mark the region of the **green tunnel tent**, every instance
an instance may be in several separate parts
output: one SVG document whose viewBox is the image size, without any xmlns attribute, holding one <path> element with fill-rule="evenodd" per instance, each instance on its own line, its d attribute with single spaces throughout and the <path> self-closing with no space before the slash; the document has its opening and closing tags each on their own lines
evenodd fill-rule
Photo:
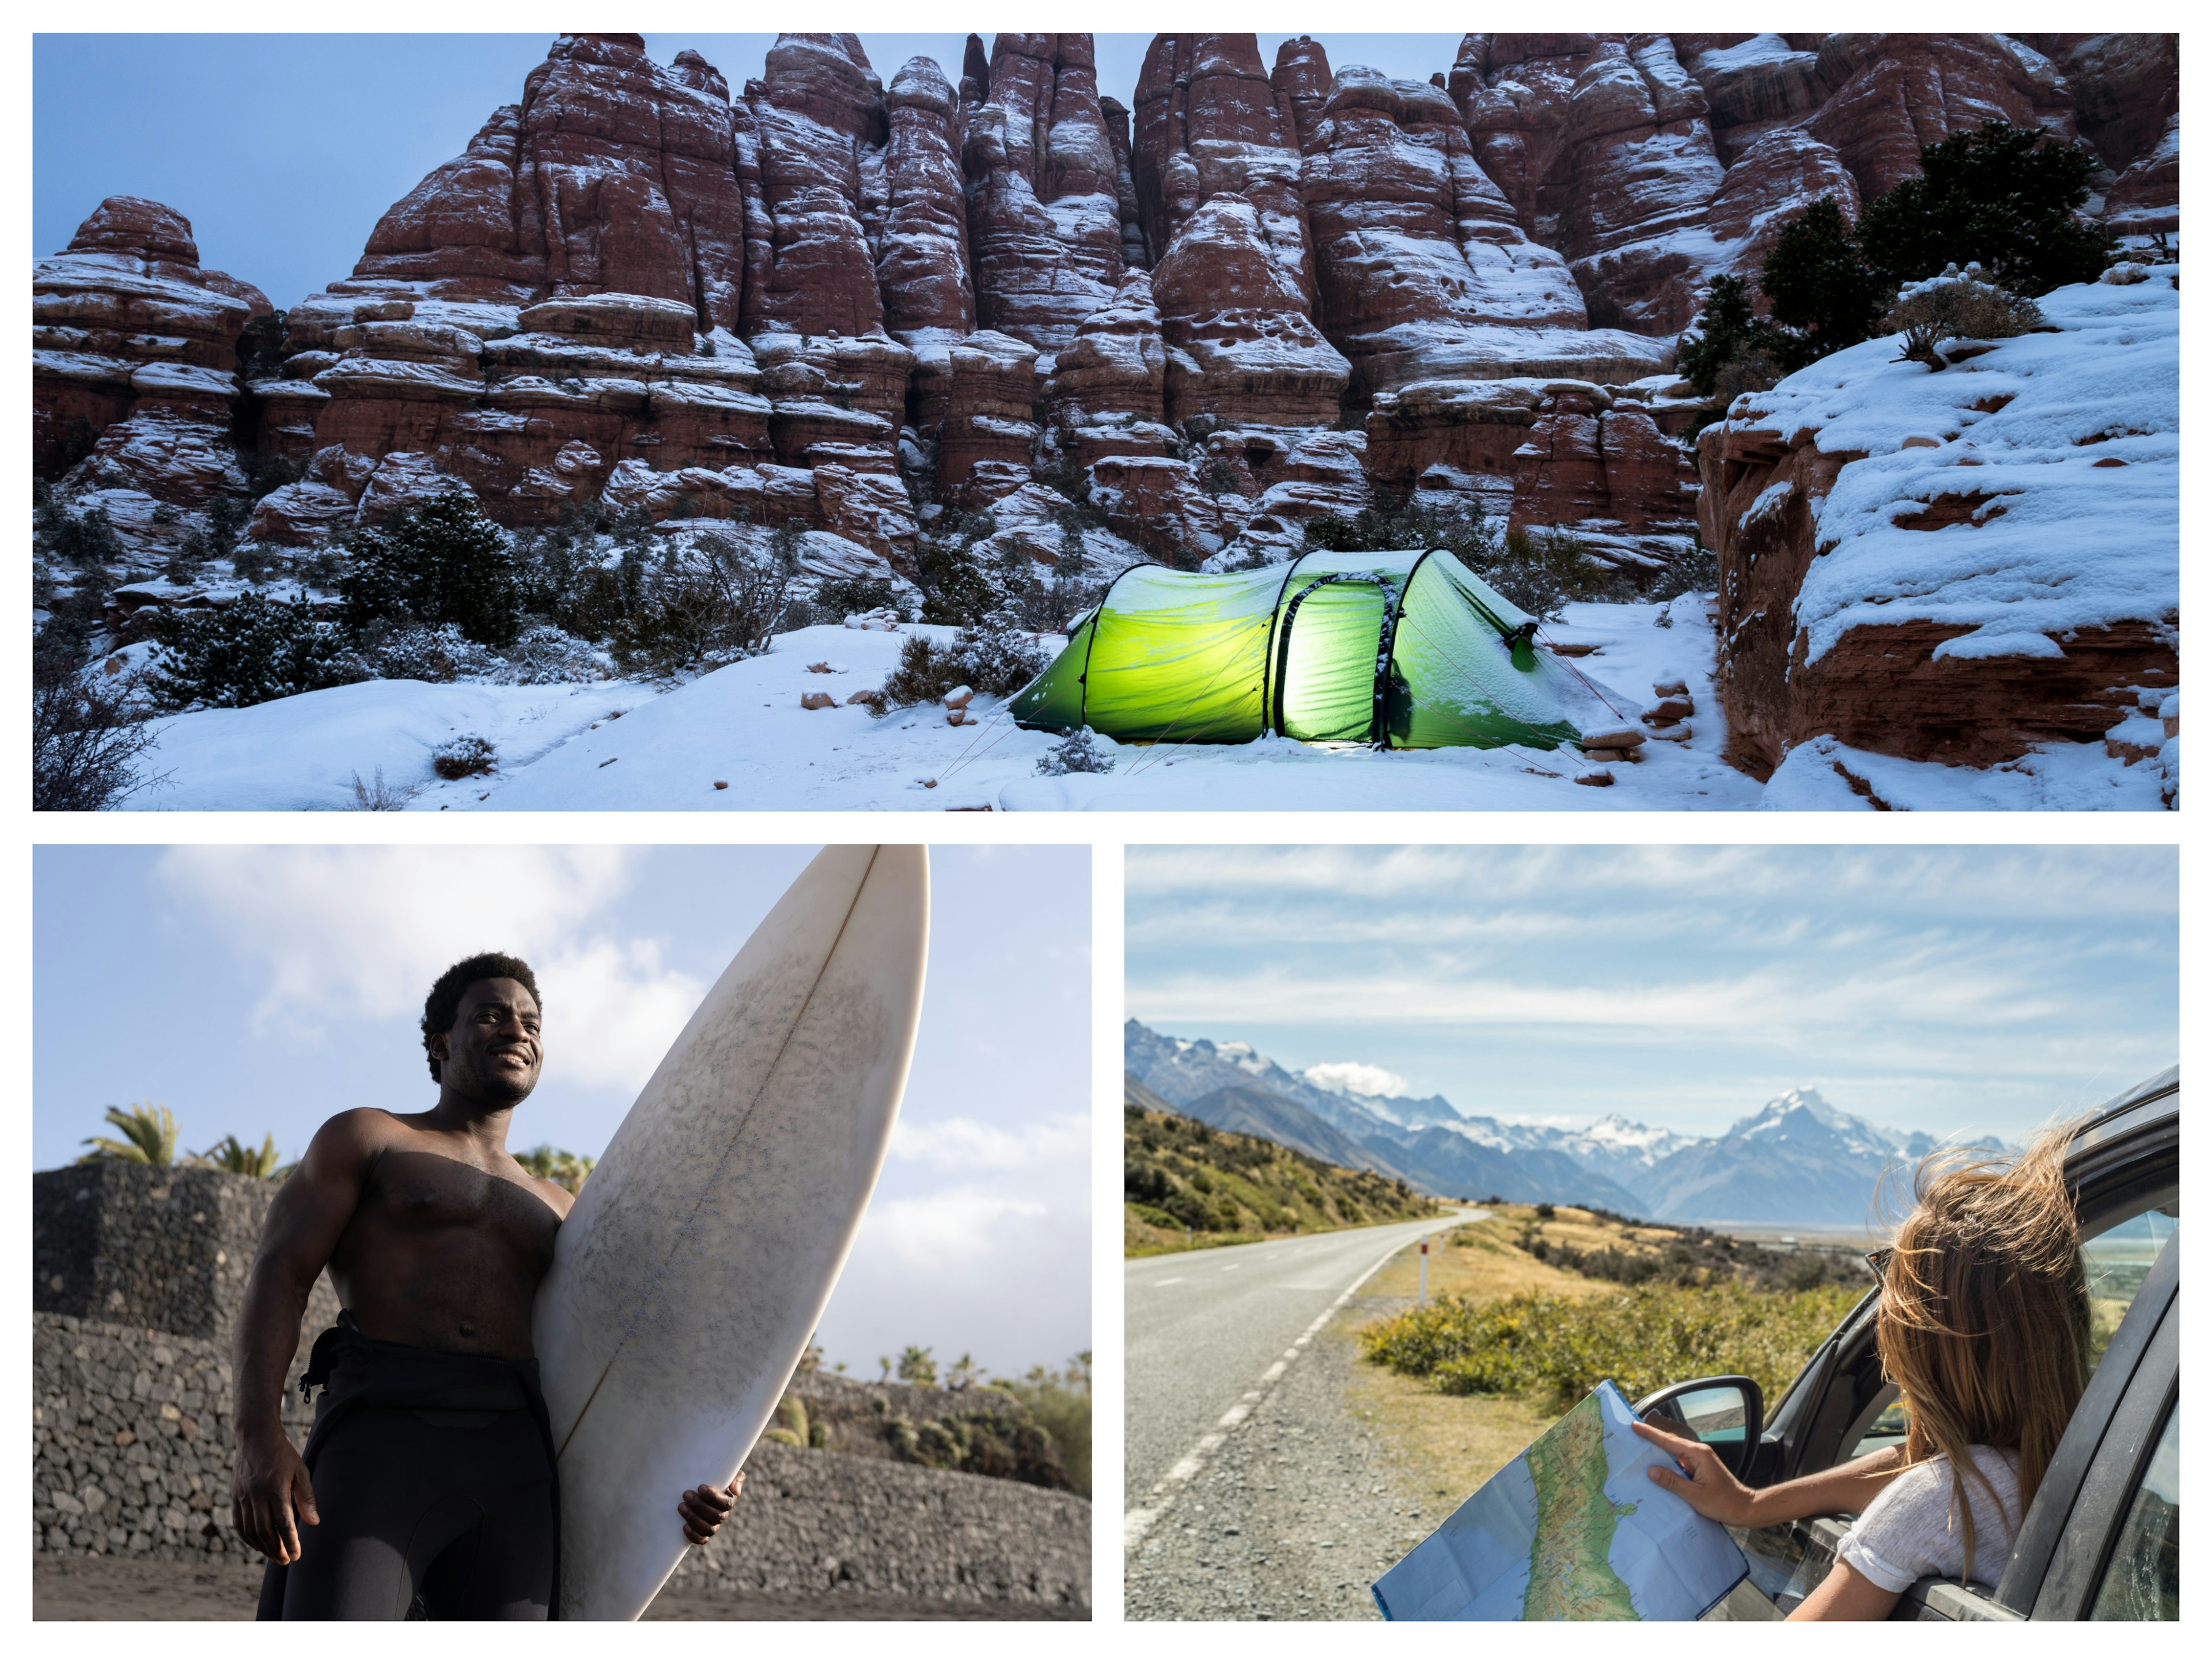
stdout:
<svg viewBox="0 0 2212 1654">
<path fill-rule="evenodd" d="M 1141 564 L 1124 571 L 1071 635 L 1067 648 L 1010 706 L 1021 727 L 1065 733 L 1086 726 L 1116 740 L 1237 744 L 1273 733 L 1303 740 L 1366 741 L 1398 748 L 1522 745 L 1547 749 L 1621 721 L 1583 678 L 1532 641 L 1537 623 L 1443 550 L 1367 553 L 1310 552 L 1291 562 L 1234 573 L 1192 573 Z"/>
</svg>

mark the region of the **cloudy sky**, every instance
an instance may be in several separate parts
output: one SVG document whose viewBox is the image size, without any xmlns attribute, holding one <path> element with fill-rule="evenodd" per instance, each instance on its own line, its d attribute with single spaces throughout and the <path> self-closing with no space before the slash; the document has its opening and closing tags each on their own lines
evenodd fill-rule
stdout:
<svg viewBox="0 0 2212 1654">
<path fill-rule="evenodd" d="M 185 1148 L 202 1149 L 230 1133 L 257 1144 L 270 1130 L 289 1159 L 330 1113 L 358 1105 L 419 1110 L 435 1102 L 416 1027 L 430 981 L 457 957 L 493 947 L 531 960 L 547 1000 L 545 1079 L 515 1117 L 514 1147 L 545 1141 L 595 1156 L 708 987 L 813 853 L 806 848 L 47 848 L 35 857 L 33 1166 L 71 1161 L 108 1106 L 155 1099 L 174 1111 Z M 1012 1373 L 1090 1347 L 1088 1221 L 1089 880 L 1084 848 L 938 848 L 933 851 L 933 933 L 921 1033 L 890 1160 L 820 1335 L 830 1356 L 872 1377 L 876 1358 L 915 1341 Z"/>
<path fill-rule="evenodd" d="M 41 34 L 33 45 L 33 254 L 58 252 L 91 210 L 107 195 L 137 195 L 163 202 L 191 221 L 204 263 L 258 284 L 280 309 L 349 274 L 377 219 L 433 168 L 459 154 L 495 107 L 520 100 L 525 76 L 544 57 L 552 36 L 539 34 L 252 35 Z M 1459 33 L 1319 33 L 1334 66 L 1359 62 L 1399 77 L 1424 81 L 1453 65 Z M 647 52 L 662 64 L 688 47 L 722 70 L 734 90 L 762 73 L 774 34 L 648 33 Z M 873 69 L 886 84 L 912 56 L 934 57 L 957 86 L 966 34 L 862 33 Z M 1101 90 L 1130 106 L 1149 33 L 1097 34 Z M 1258 37 L 1267 65 L 1285 34 Z"/>
<path fill-rule="evenodd" d="M 1609 1112 L 1696 1134 L 1717 1133 L 1793 1085 L 1881 1124 L 2016 1137 L 2048 1117 L 2089 1106 L 2178 1060 L 2177 854 L 2170 848 L 1219 848 L 1131 849 L 1127 856 L 1127 1011 L 1164 1034 L 1247 1041 L 1293 1069 L 1321 1064 L 1339 1089 L 1443 1094 L 1465 1112 L 1578 1122 Z"/>
</svg>

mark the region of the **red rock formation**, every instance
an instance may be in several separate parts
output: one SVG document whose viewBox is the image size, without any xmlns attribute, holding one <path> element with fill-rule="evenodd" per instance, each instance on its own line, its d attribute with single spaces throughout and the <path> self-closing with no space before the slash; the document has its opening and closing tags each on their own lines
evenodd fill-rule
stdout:
<svg viewBox="0 0 2212 1654">
<path fill-rule="evenodd" d="M 1305 210 L 1300 195 L 1297 130 L 1286 108 L 1281 107 L 1251 34 L 1156 34 L 1147 52 L 1136 95 L 1133 164 L 1137 198 L 1146 241 L 1165 250 L 1195 211 L 1220 192 L 1238 194 L 1259 213 L 1271 253 L 1311 307 L 1315 283 Z"/>
<path fill-rule="evenodd" d="M 1671 37 L 1677 59 L 1698 82 L 1705 95 L 1715 145 L 1721 160 L 1731 167 L 1752 144 L 1771 131 L 1802 122 L 1817 109 L 1824 94 L 1816 71 L 1819 38 L 1768 34 L 1675 34 Z"/>
<path fill-rule="evenodd" d="M 1122 224 L 1117 187 L 1119 167 L 1098 97 L 1091 35 L 997 34 L 979 104 L 968 110 L 963 158 L 979 324 L 1050 351 L 1066 343 L 1083 318 L 1107 301 L 1121 275 Z"/>
<path fill-rule="evenodd" d="M 733 171 L 727 85 L 696 53 L 684 52 L 669 70 L 653 64 L 639 35 L 563 34 L 526 82 L 522 103 L 497 110 L 462 155 L 435 170 L 387 212 L 370 234 L 356 278 L 422 284 L 426 296 L 523 303 L 542 297 L 620 290 L 691 305 L 703 329 L 738 322 L 744 212 Z"/>
<path fill-rule="evenodd" d="M 1602 42 L 1574 84 L 1553 154 L 1537 192 L 1539 222 L 1557 222 L 1559 250 L 1565 254 L 1588 303 L 1592 324 L 1654 334 L 1677 334 L 1695 315 L 1709 274 L 1705 221 L 1708 206 L 1722 185 L 1723 169 L 1713 146 L 1704 92 L 1675 60 L 1672 42 L 1662 35 L 1632 35 L 1626 43 Z"/>
<path fill-rule="evenodd" d="M 1681 447 L 1662 435 L 1649 412 L 1635 401 L 1618 400 L 1599 386 L 1557 385 L 1547 388 L 1543 408 L 1516 455 L 1516 469 L 1510 528 L 1575 526 L 1587 532 L 1640 536 L 1668 532 L 1686 535 L 1694 525 L 1696 475 Z"/>
<path fill-rule="evenodd" d="M 1664 365 L 1667 347 L 1615 332 L 1589 330 L 1580 294 L 1559 255 L 1526 239 L 1504 196 L 1477 165 L 1447 94 L 1433 86 L 1394 81 L 1355 65 L 1340 70 L 1309 143 L 1304 188 L 1314 232 L 1324 330 L 1353 364 L 1355 399 L 1426 379 L 1565 374 L 1605 380 L 1640 377 Z"/>
<path fill-rule="evenodd" d="M 857 36 L 782 34 L 767 55 L 764 79 L 749 84 L 734 110 L 737 175 L 744 201 L 743 331 L 749 338 L 764 331 L 853 337 L 882 327 L 884 315 L 875 259 L 860 222 L 860 155 L 888 137 L 884 101 Z"/>
<path fill-rule="evenodd" d="M 219 271 L 202 271 L 188 221 L 164 205 L 135 198 L 109 198 L 86 220 L 64 251 L 33 269 L 33 473 L 54 477 L 82 460 L 84 479 L 142 491 L 167 504 L 197 505 L 242 482 L 229 441 L 234 404 L 239 392 L 237 341 L 250 319 L 271 311 L 259 291 Z"/>
<path fill-rule="evenodd" d="M 1305 298 L 1279 252 L 1270 246 L 1263 221 L 1252 204 L 1235 194 L 1218 194 L 1185 222 L 1151 279 L 1167 344 L 1166 413 L 1177 424 L 1203 414 L 1231 423 L 1276 426 L 1316 426 L 1334 423 L 1351 369 L 1307 315 Z"/>
<path fill-rule="evenodd" d="M 1164 456 L 1175 438 L 1165 424 L 1166 349 L 1150 274 L 1135 271 L 1126 276 L 1110 303 L 1085 319 L 1067 346 L 1056 353 L 1045 400 L 1055 447 L 1085 466 L 1109 454 Z"/>
<path fill-rule="evenodd" d="M 975 309 L 970 273 L 956 95 L 933 60 L 915 57 L 896 75 L 884 100 L 889 119 L 889 143 L 883 162 L 886 207 L 879 235 L 877 271 L 888 332 L 912 346 L 928 336 L 967 334 L 975 326 Z"/>
<path fill-rule="evenodd" d="M 1463 113 L 1474 152 L 1481 168 L 1500 188 L 1526 232 L 1546 245 L 1558 245 L 1557 219 L 1541 217 L 1539 189 L 1553 165 L 1574 86 L 1583 70 L 1608 44 L 1625 44 L 1625 34 L 1469 34 L 1464 38 L 1447 83 L 1452 98 Z"/>
<path fill-rule="evenodd" d="M 1034 419 L 1037 396 L 1036 349 L 1008 335 L 986 331 L 922 355 L 915 378 L 917 423 L 921 434 L 939 445 L 934 481 L 941 501 L 962 509 L 978 509 L 1023 486 L 1030 480 L 1032 451 L 1040 430 Z"/>
<path fill-rule="evenodd" d="M 2005 341 L 1935 380 L 1863 346 L 1817 386 L 1748 395 L 1699 437 L 1698 526 L 1720 563 L 1721 693 L 1727 708 L 1731 761 L 1764 778 L 1791 748 L 1825 734 L 1861 749 L 1907 758 L 1983 765 L 2017 758 L 2038 742 L 2097 740 L 2150 692 L 2178 684 L 2179 294 L 2156 277 L 2142 284 L 2063 288 L 2042 301 L 2058 337 Z M 1928 422 L 1924 434 L 1905 435 L 1911 410 Z"/>
<path fill-rule="evenodd" d="M 1996 119 L 2023 127 L 2045 126 L 2063 137 L 2073 137 L 2073 123 L 2049 64 L 2039 57 L 2031 63 L 2002 36 L 1965 34 L 1840 33 L 1826 37 L 1819 51 L 1817 73 L 1826 94 L 1820 108 L 1805 123 L 1808 132 L 1836 149 L 1868 201 L 1917 173 L 1920 148 Z"/>
<path fill-rule="evenodd" d="M 1325 47 L 1307 35 L 1285 40 L 1279 47 L 1270 81 L 1278 109 L 1282 112 L 1291 138 L 1302 153 L 1310 149 L 1310 138 L 1318 125 L 1333 78 Z"/>
<path fill-rule="evenodd" d="M 2171 116 L 2158 145 L 2129 166 L 2106 192 L 2104 204 L 2104 221 L 2119 234 L 2144 235 L 2177 231 L 2179 228 L 2179 114 Z"/>
<path fill-rule="evenodd" d="M 2081 136 L 2094 146 L 2106 166 L 2119 173 L 2158 149 L 2179 110 L 2179 36 L 2169 33 L 2109 33 L 2087 36 L 2023 36 L 2034 48 L 2057 61 L 2063 73 Z"/>
</svg>

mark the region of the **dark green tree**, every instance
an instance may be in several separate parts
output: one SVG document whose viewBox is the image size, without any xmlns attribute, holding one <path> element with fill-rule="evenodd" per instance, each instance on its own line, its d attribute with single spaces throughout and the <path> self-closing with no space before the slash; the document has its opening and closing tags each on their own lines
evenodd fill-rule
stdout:
<svg viewBox="0 0 2212 1654">
<path fill-rule="evenodd" d="M 2027 297 L 2039 296 L 2057 286 L 2096 279 L 2110 258 L 2111 232 L 2078 220 L 2075 212 L 2087 198 L 2094 163 L 2086 149 L 2052 140 L 2039 131 L 1991 120 L 1978 131 L 1960 132 L 1921 151 L 1922 176 L 1899 184 L 1863 210 L 1857 237 L 1868 263 L 1891 289 L 1940 274 L 1947 265 L 1978 262 L 2001 284 Z"/>
<path fill-rule="evenodd" d="M 353 567 L 339 582 L 346 624 L 356 632 L 376 619 L 394 626 L 456 624 L 471 642 L 497 648 L 514 642 L 521 628 L 523 593 L 514 559 L 501 532 L 467 496 L 446 493 L 393 517 L 383 527 L 356 535 L 351 546 Z"/>
<path fill-rule="evenodd" d="M 170 712 L 196 706 L 236 708 L 360 680 L 365 674 L 337 624 L 317 618 L 307 605 L 275 601 L 249 591 L 224 610 L 199 615 L 164 611 L 155 619 L 155 635 L 162 648 L 158 670 L 149 682 L 149 692 L 159 708 Z"/>
<path fill-rule="evenodd" d="M 1749 285 L 1741 278 L 1724 275 L 1716 278 L 1698 319 L 1698 334 L 1680 345 L 1677 354 L 1677 371 L 1705 396 L 1715 395 L 1720 374 L 1729 364 L 1756 351 L 1766 351 L 1765 337 L 1774 330 L 1754 313 Z"/>
<path fill-rule="evenodd" d="M 1768 349 L 1786 372 L 1869 338 L 1896 283 L 1887 283 L 1869 265 L 1833 197 L 1822 197 L 1783 228 L 1763 263 L 1759 285 L 1777 327 L 1766 332 Z"/>
</svg>

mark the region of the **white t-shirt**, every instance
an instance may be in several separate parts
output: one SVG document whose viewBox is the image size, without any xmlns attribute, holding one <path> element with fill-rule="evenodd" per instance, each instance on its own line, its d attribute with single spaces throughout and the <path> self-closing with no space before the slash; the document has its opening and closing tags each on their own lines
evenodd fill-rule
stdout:
<svg viewBox="0 0 2212 1654">
<path fill-rule="evenodd" d="M 1940 1456 L 1900 1474 L 1867 1506 L 1838 1549 L 1837 1558 L 1884 1590 L 1901 1592 L 1923 1578 L 1937 1576 L 1958 1581 L 1965 1570 L 1965 1536 L 1954 1507 L 1952 1466 Z M 1969 1449 L 1974 1466 L 1997 1495 L 2002 1507 L 1993 1505 L 1976 1476 L 1964 1478 L 1975 1535 L 1972 1583 L 1993 1589 L 2003 1572 L 2021 1518 L 2017 1450 L 1977 1445 Z"/>
</svg>

